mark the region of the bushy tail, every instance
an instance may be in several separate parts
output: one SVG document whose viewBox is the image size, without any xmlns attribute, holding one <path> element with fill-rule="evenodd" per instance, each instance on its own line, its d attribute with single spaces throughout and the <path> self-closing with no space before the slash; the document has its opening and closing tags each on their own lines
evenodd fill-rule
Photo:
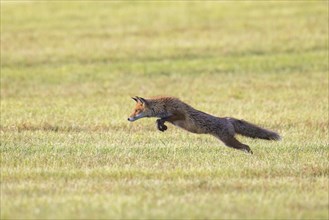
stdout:
<svg viewBox="0 0 329 220">
<path fill-rule="evenodd" d="M 253 138 L 257 138 L 269 140 L 281 140 L 281 138 L 279 134 L 275 132 L 265 129 L 251 123 L 247 122 L 243 120 L 233 119 L 235 118 L 229 118 L 228 120 L 233 124 L 235 131 L 237 134 L 241 134 L 241 135 Z"/>
</svg>

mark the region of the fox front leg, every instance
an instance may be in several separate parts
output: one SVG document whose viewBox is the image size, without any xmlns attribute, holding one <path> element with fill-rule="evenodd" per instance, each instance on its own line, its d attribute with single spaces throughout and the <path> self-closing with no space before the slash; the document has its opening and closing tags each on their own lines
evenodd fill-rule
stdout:
<svg viewBox="0 0 329 220">
<path fill-rule="evenodd" d="M 165 120 L 163 119 L 158 119 L 156 120 L 157 128 L 157 129 L 163 132 L 166 130 L 167 130 L 167 126 L 163 123 L 165 123 Z"/>
</svg>

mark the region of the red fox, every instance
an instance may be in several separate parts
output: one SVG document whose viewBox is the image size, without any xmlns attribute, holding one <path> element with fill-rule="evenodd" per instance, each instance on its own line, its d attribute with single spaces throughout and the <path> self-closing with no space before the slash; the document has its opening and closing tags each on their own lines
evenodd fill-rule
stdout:
<svg viewBox="0 0 329 220">
<path fill-rule="evenodd" d="M 193 133 L 202 134 L 209 134 L 214 136 L 223 142 L 226 146 L 247 152 L 248 153 L 253 154 L 249 146 L 240 142 L 235 138 L 235 134 L 239 134 L 244 136 L 269 140 L 280 140 L 281 138 L 278 133 L 265 129 L 248 122 L 229 117 L 217 117 L 195 109 L 187 104 L 174 97 L 157 97 L 145 99 L 137 96 L 131 98 L 136 101 L 136 105 L 133 111 L 127 120 L 132 122 L 145 117 L 155 117 L 160 119 L 156 119 L 157 129 L 163 132 L 168 129 L 164 122 L 168 122 L 176 126 Z"/>
</svg>

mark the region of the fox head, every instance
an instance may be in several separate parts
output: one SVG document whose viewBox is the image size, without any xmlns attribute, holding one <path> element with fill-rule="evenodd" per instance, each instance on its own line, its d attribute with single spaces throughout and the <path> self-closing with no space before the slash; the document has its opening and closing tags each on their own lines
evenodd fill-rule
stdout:
<svg viewBox="0 0 329 220">
<path fill-rule="evenodd" d="M 146 99 L 139 97 L 135 96 L 137 97 L 132 97 L 133 100 L 135 100 L 136 104 L 134 109 L 130 116 L 129 115 L 128 121 L 132 122 L 141 118 L 147 117 L 151 117 L 152 115 L 152 110 L 150 107 L 150 103 Z"/>
</svg>

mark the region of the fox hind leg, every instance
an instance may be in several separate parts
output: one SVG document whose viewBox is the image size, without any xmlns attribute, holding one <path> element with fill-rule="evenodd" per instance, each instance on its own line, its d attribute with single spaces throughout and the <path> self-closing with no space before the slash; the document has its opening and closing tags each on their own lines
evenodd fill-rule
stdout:
<svg viewBox="0 0 329 220">
<path fill-rule="evenodd" d="M 248 153 L 253 154 L 253 153 L 249 146 L 244 144 L 240 142 L 233 136 L 229 135 L 230 136 L 221 137 L 220 140 L 224 142 L 226 146 L 240 150 L 241 150 Z"/>
</svg>

